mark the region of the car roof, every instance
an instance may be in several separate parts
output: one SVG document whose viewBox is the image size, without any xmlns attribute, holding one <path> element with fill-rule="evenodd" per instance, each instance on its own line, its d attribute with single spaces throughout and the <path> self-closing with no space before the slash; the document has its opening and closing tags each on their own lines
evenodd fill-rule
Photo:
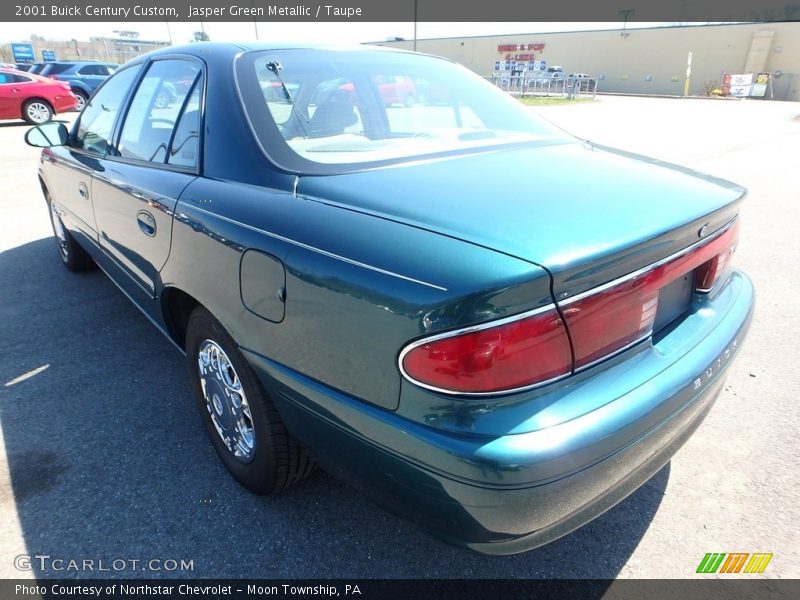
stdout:
<svg viewBox="0 0 800 600">
<path fill-rule="evenodd" d="M 73 60 L 62 60 L 50 61 L 43 64 L 103 64 L 104 61 L 85 59 L 75 59 Z"/>
<path fill-rule="evenodd" d="M 294 42 L 265 42 L 255 41 L 253 42 L 239 42 L 235 43 L 223 42 L 202 42 L 162 48 L 140 56 L 135 59 L 166 54 L 183 54 L 201 57 L 211 51 L 224 52 L 235 54 L 243 52 L 269 50 L 312 49 L 323 50 L 358 51 L 377 51 L 399 53 L 411 53 L 410 50 L 358 44 L 328 44 L 310 43 L 306 44 Z"/>
<path fill-rule="evenodd" d="M 14 68 L 6 67 L 0 67 L 0 72 L 8 73 L 12 74 L 19 75 L 32 79 L 40 83 L 57 83 L 52 80 L 41 76 L 37 74 L 19 70 Z"/>
<path fill-rule="evenodd" d="M 430 56 L 435 56 L 404 49 L 360 44 L 323 44 L 312 42 L 306 44 L 294 42 L 270 42 L 255 41 L 251 42 L 201 42 L 161 48 L 141 55 L 124 64 L 129 65 L 140 63 L 151 58 L 170 55 L 188 55 L 202 59 L 211 54 L 227 55 L 231 58 L 243 52 L 278 50 L 322 50 L 368 52 L 383 52 L 399 54 L 414 54 Z M 443 57 L 437 56 L 434 57 L 449 62 L 455 62 Z"/>
<path fill-rule="evenodd" d="M 0 66 L 0 71 L 7 72 L 9 72 L 13 74 L 18 74 L 22 75 L 31 76 L 32 75 L 24 71 L 8 66 Z"/>
</svg>

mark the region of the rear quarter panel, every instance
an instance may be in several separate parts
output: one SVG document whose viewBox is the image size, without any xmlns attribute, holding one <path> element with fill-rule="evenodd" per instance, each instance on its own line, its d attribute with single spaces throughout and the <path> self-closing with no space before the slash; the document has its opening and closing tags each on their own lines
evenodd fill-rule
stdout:
<svg viewBox="0 0 800 600">
<path fill-rule="evenodd" d="M 398 405 L 401 377 L 396 361 L 400 351 L 410 340 L 432 333 L 505 316 L 551 303 L 549 275 L 535 265 L 457 240 L 398 223 L 306 199 L 279 190 L 200 178 L 187 187 L 176 208 L 171 255 L 161 275 L 166 286 L 182 289 L 210 309 L 242 347 L 273 360 L 346 393 L 393 410 Z M 250 248 L 275 256 L 286 266 L 285 317 L 277 323 L 250 312 L 242 302 L 239 277 L 241 256 Z"/>
</svg>

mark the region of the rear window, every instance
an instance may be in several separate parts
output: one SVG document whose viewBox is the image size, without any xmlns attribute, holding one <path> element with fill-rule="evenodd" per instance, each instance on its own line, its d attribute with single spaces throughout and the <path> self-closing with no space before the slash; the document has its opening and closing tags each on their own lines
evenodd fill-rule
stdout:
<svg viewBox="0 0 800 600">
<path fill-rule="evenodd" d="M 351 167 L 457 151 L 469 151 L 502 144 L 535 143 L 570 138 L 507 95 L 465 68 L 445 60 L 418 54 L 394 52 L 295 49 L 249 53 L 238 60 L 237 75 L 245 106 L 256 134 L 269 154 L 290 168 L 315 171 L 314 165 L 324 165 L 323 172 L 336 172 L 336 165 Z"/>
<path fill-rule="evenodd" d="M 108 68 L 104 65 L 96 64 L 91 65 L 84 65 L 78 69 L 77 73 L 81 75 L 100 75 L 105 76 L 109 74 Z"/>
<path fill-rule="evenodd" d="M 65 72 L 75 65 L 72 63 L 53 63 L 46 65 L 42 68 L 41 73 L 44 75 L 55 75 L 60 74 Z"/>
</svg>

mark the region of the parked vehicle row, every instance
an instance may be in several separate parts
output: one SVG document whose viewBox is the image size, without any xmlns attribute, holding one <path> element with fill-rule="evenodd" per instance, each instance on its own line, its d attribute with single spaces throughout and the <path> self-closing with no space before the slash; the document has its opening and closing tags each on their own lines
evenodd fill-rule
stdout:
<svg viewBox="0 0 800 600">
<path fill-rule="evenodd" d="M 58 61 L 45 64 L 36 74 L 69 83 L 78 100 L 78 110 L 82 110 L 86 102 L 98 87 L 118 68 L 118 64 L 90 61 Z"/>
<path fill-rule="evenodd" d="M 159 50 L 126 63 L 98 89 L 70 131 L 61 122 L 37 126 L 25 138 L 43 149 L 38 172 L 60 259 L 73 272 L 98 265 L 184 354 L 201 421 L 222 462 L 242 485 L 257 493 L 275 493 L 305 477 L 317 463 L 350 480 L 378 502 L 444 540 L 490 554 L 520 552 L 560 537 L 609 509 L 656 473 L 700 424 L 713 405 L 750 322 L 755 293 L 747 276 L 732 267 L 744 188 L 669 164 L 579 140 L 557 129 L 478 76 L 447 60 L 408 52 L 364 47 L 340 50 L 236 44 L 196 44 Z M 420 82 L 435 82 L 437 103 L 415 104 L 403 95 Z"/>
<path fill-rule="evenodd" d="M 78 106 L 78 99 L 71 89 L 69 83 L 62 82 L 9 68 L 0 68 L 0 119 L 23 119 L 29 123 L 36 124 L 44 123 L 51 120 L 54 115 L 73 110 Z"/>
<path fill-rule="evenodd" d="M 54 115 L 72 110 L 82 110 L 88 100 L 94 92 L 116 69 L 118 64 L 94 61 L 56 61 L 47 63 L 24 63 L 0 66 L 0 119 L 24 119 L 30 123 L 41 123 L 50 120 Z M 65 94 L 65 88 L 69 93 Z"/>
</svg>

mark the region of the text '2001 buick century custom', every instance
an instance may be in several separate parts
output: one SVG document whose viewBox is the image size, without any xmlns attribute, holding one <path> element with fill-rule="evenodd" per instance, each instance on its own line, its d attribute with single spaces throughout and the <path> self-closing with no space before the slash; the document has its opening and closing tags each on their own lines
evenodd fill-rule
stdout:
<svg viewBox="0 0 800 600">
<path fill-rule="evenodd" d="M 258 493 L 274 493 L 303 478 L 317 463 L 351 481 L 382 505 L 444 540 L 486 553 L 507 554 L 533 548 L 565 534 L 601 514 L 645 482 L 665 464 L 708 414 L 749 323 L 755 297 L 749 279 L 730 264 L 738 239 L 742 187 L 685 169 L 581 141 L 552 126 L 474 74 L 442 58 L 386 49 L 317 49 L 268 45 L 199 44 L 155 51 L 125 64 L 97 91 L 70 131 L 56 122 L 33 128 L 27 142 L 43 148 L 39 173 L 62 262 L 73 271 L 98 265 L 175 345 L 184 351 L 202 419 L 220 458 L 240 484 Z"/>
</svg>

